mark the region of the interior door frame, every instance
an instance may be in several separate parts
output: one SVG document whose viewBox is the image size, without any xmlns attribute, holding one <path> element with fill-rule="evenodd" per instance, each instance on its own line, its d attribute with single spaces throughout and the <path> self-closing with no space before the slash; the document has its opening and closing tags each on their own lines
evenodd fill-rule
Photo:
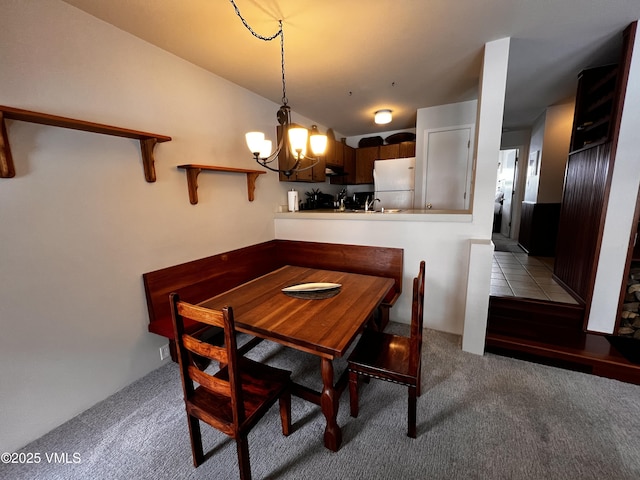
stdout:
<svg viewBox="0 0 640 480">
<path fill-rule="evenodd" d="M 467 158 L 467 168 L 465 180 L 466 195 L 465 200 L 465 208 L 461 210 L 454 210 L 457 212 L 468 212 L 472 211 L 475 168 L 475 159 L 473 155 L 475 144 L 475 124 L 461 124 L 424 130 L 423 157 L 425 161 L 424 166 L 424 171 L 422 180 L 423 188 L 421 201 L 421 205 L 426 206 L 427 200 L 427 181 L 429 166 L 429 134 L 458 130 L 469 130 L 469 138 Z"/>
<path fill-rule="evenodd" d="M 519 190 L 518 186 L 519 162 L 521 149 L 517 147 L 511 147 L 509 148 L 501 148 L 500 152 L 506 152 L 515 151 L 515 156 L 513 168 L 513 175 L 511 179 L 511 192 L 508 199 L 506 195 L 505 195 L 503 203 L 504 208 L 504 201 L 508 200 L 509 206 L 509 216 L 508 220 L 509 234 L 504 236 L 513 239 L 514 237 L 515 226 L 513 221 L 514 217 L 514 210 L 516 206 L 521 204 L 517 200 L 517 194 Z M 502 216 L 500 232 L 504 235 L 502 227 L 505 223 L 504 210 L 502 210 Z"/>
</svg>

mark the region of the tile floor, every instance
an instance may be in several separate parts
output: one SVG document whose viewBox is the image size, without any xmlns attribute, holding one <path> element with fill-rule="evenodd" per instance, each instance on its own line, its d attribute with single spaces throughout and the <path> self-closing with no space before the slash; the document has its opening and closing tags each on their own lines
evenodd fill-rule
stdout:
<svg viewBox="0 0 640 480">
<path fill-rule="evenodd" d="M 491 295 L 498 296 L 512 296 L 555 301 L 556 302 L 578 304 L 552 277 L 554 259 L 546 257 L 533 257 L 524 252 L 494 251 L 491 284 Z"/>
</svg>

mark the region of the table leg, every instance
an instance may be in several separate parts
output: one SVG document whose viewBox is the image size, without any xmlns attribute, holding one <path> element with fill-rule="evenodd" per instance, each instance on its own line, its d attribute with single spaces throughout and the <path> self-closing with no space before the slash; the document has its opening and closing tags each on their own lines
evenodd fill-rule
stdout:
<svg viewBox="0 0 640 480">
<path fill-rule="evenodd" d="M 321 370 L 323 382 L 323 388 L 320 400 L 322 411 L 326 420 L 326 426 L 324 434 L 324 439 L 325 447 L 333 451 L 337 451 L 341 445 L 342 437 L 342 433 L 340 428 L 337 423 L 338 402 L 339 398 L 336 394 L 333 381 L 334 373 L 333 364 L 331 360 L 322 357 L 321 362 Z"/>
</svg>

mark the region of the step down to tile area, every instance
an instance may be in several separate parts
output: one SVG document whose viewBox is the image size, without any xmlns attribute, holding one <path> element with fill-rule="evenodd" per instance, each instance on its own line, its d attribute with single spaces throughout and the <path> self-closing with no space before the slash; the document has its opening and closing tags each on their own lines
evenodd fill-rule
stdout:
<svg viewBox="0 0 640 480">
<path fill-rule="evenodd" d="M 514 297 L 491 297 L 490 303 L 486 342 L 487 351 L 536 362 L 593 374 L 640 385 L 640 364 L 635 364 L 623 356 L 604 336 L 582 332 L 584 310 L 581 306 L 531 300 Z"/>
</svg>

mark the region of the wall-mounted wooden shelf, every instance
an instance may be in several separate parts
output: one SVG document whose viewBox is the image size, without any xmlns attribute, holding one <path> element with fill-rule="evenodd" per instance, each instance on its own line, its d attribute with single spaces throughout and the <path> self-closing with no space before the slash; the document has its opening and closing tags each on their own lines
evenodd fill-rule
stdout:
<svg viewBox="0 0 640 480">
<path fill-rule="evenodd" d="M 122 128 L 36 112 L 4 106 L 0 106 L 0 128 L 1 132 L 0 143 L 0 178 L 10 178 L 15 176 L 15 170 L 8 140 L 5 119 L 9 119 L 65 128 L 135 139 L 140 140 L 145 178 L 148 182 L 155 182 L 156 178 L 153 153 L 155 144 L 170 141 L 171 137 Z"/>
<path fill-rule="evenodd" d="M 255 184 L 258 175 L 267 173 L 265 171 L 228 167 L 191 164 L 186 164 L 184 165 L 179 165 L 178 168 L 186 170 L 190 203 L 194 205 L 198 203 L 197 190 L 197 177 L 202 170 L 232 173 L 241 173 L 246 174 L 247 179 L 248 199 L 250 202 L 254 200 Z"/>
</svg>

